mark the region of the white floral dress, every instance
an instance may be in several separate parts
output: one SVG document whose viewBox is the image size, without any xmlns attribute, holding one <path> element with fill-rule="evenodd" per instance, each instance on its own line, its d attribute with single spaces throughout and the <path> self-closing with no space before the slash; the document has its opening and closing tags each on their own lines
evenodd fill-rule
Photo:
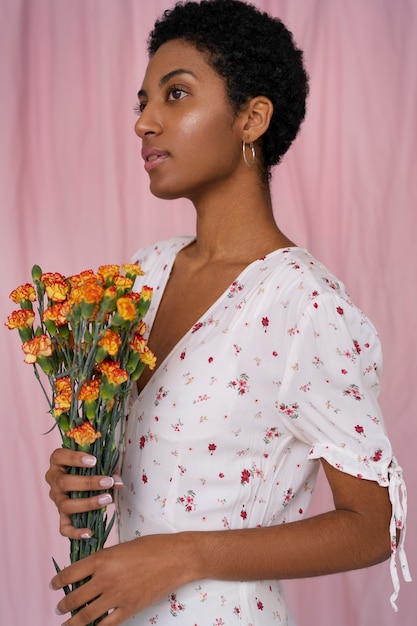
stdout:
<svg viewBox="0 0 417 626">
<path fill-rule="evenodd" d="M 132 404 L 127 422 L 123 470 L 124 487 L 119 497 L 119 530 L 121 542 L 148 534 L 198 530 L 224 530 L 268 526 L 304 519 L 309 508 L 321 457 L 340 470 L 389 487 L 394 512 L 390 532 L 392 538 L 405 521 L 405 488 L 385 431 L 377 400 L 381 358 L 380 344 L 371 322 L 353 305 L 343 286 L 303 248 L 279 249 L 250 264 L 190 330 L 180 340 Z M 280 581 L 236 582 L 204 580 L 174 590 L 165 600 L 134 617 L 128 624 L 199 626 L 256 626 L 292 624 Z M 193 240 L 182 236 L 147 247 L 136 255 L 147 275 L 140 281 L 154 288 L 152 306 L 147 315 L 147 325 L 151 327 L 177 252 Z M 391 565 L 396 597 L 399 585 L 393 546 Z M 408 575 L 402 545 L 399 550 L 403 571 Z"/>
</svg>

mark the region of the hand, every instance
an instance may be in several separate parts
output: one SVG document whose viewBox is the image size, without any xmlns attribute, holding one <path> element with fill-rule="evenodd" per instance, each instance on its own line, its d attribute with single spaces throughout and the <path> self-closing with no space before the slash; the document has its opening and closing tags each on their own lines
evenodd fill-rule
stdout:
<svg viewBox="0 0 417 626">
<path fill-rule="evenodd" d="M 192 577 L 187 572 L 187 564 L 193 560 L 184 555 L 190 554 L 191 545 L 188 541 L 188 532 L 178 534 L 150 535 L 108 548 L 104 548 L 64 569 L 51 580 L 51 588 L 57 590 L 89 577 L 91 579 L 64 597 L 57 605 L 57 613 L 62 614 L 73 611 L 83 606 L 81 610 L 65 622 L 63 626 L 85 626 L 112 609 L 112 611 L 101 623 L 105 626 L 118 626 L 134 615 L 164 598 L 180 586 L 191 581 Z"/>
<path fill-rule="evenodd" d="M 47 482 L 50 486 L 49 496 L 58 508 L 60 519 L 59 526 L 61 534 L 72 539 L 86 539 L 92 536 L 91 528 L 76 528 L 71 525 L 71 514 L 99 509 L 111 504 L 113 500 L 111 494 L 107 493 L 87 498 L 70 498 L 69 491 L 103 491 L 121 488 L 123 484 L 120 477 L 116 475 L 112 477 L 104 476 L 75 476 L 67 473 L 68 467 L 94 467 L 96 460 L 94 456 L 81 452 L 61 448 L 54 451 L 50 458 L 50 466 L 45 476 Z"/>
</svg>

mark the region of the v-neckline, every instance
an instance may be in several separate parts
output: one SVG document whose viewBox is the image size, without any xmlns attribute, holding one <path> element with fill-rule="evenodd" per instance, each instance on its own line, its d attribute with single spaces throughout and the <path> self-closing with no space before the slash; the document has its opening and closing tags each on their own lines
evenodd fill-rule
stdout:
<svg viewBox="0 0 417 626">
<path fill-rule="evenodd" d="M 141 399 L 151 382 L 176 350 L 202 321 L 209 316 L 214 308 L 226 297 L 234 283 L 239 283 L 246 273 L 248 273 L 255 265 L 268 259 L 285 251 L 301 249 L 297 246 L 286 247 L 278 248 L 265 255 L 254 260 L 244 267 L 241 271 L 226 288 L 200 316 L 193 324 L 178 340 L 172 347 L 156 370 L 148 380 L 140 392 L 138 390 L 138 395 L 134 402 Z M 185 241 L 183 245 L 179 246 L 173 255 L 170 264 L 166 265 L 165 281 L 162 286 L 159 282 L 158 297 L 158 302 L 151 308 L 152 312 L 152 320 L 146 320 L 148 330 L 147 337 L 149 338 L 160 304 L 172 272 L 178 253 L 190 245 L 195 241 L 195 237 L 190 237 L 189 241 Z"/>
</svg>

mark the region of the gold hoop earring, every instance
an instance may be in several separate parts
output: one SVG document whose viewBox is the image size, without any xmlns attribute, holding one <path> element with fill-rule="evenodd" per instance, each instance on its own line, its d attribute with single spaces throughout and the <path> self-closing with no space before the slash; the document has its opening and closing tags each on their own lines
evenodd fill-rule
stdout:
<svg viewBox="0 0 417 626">
<path fill-rule="evenodd" d="M 252 159 L 250 163 L 248 160 L 246 154 L 246 141 L 244 140 L 242 144 L 243 159 L 247 167 L 251 168 L 254 166 L 256 155 L 254 144 L 253 142 L 250 142 L 249 146 L 251 151 Z"/>
</svg>

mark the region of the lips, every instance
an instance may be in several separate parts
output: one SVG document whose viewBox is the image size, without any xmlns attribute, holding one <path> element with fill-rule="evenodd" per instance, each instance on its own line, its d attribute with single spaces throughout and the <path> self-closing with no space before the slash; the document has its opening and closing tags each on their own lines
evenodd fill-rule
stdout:
<svg viewBox="0 0 417 626">
<path fill-rule="evenodd" d="M 144 168 L 148 172 L 168 157 L 168 153 L 166 151 L 162 151 L 152 147 L 143 147 L 141 153 L 142 157 L 145 161 Z"/>
</svg>

